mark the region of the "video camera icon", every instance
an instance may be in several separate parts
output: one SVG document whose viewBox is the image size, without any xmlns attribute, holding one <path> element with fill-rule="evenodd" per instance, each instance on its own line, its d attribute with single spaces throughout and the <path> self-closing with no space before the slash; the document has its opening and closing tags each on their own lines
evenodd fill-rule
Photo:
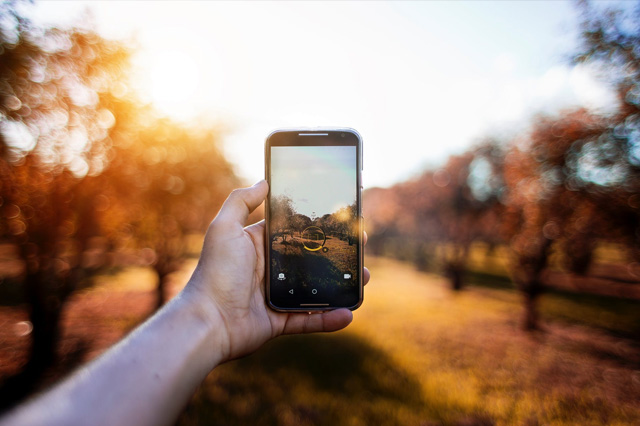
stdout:
<svg viewBox="0 0 640 426">
<path fill-rule="evenodd" d="M 343 277 L 346 281 L 346 279 L 351 279 L 351 274 L 345 273 L 343 276 Z"/>
</svg>

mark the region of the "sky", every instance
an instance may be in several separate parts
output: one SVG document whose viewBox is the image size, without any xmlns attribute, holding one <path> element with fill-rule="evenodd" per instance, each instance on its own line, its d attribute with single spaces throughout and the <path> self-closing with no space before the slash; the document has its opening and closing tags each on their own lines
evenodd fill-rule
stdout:
<svg viewBox="0 0 640 426">
<path fill-rule="evenodd" d="M 326 214 L 331 214 L 354 203 L 356 199 L 357 177 L 356 146 L 325 146 L 287 147 L 277 146 L 271 148 L 272 165 L 271 192 L 274 196 L 285 195 L 292 199 L 296 213 L 302 214 L 312 218 L 321 217 Z"/>
<path fill-rule="evenodd" d="M 572 67 L 568 59 L 576 45 L 578 14 L 572 2 L 559 1 L 467 2 L 294 2 L 50 1 L 36 3 L 36 19 L 47 24 L 65 25 L 82 16 L 83 10 L 90 9 L 98 31 L 105 37 L 123 39 L 136 48 L 132 78 L 139 93 L 162 112 L 178 120 L 221 125 L 227 130 L 223 149 L 241 177 L 249 184 L 264 177 L 264 139 L 276 128 L 352 127 L 363 136 L 364 187 L 388 186 L 443 163 L 449 155 L 460 153 L 485 137 L 509 136 L 525 131 L 532 115 L 539 113 L 551 114 L 577 105 L 600 111 L 612 111 L 615 102 L 613 95 L 586 66 Z"/>
</svg>

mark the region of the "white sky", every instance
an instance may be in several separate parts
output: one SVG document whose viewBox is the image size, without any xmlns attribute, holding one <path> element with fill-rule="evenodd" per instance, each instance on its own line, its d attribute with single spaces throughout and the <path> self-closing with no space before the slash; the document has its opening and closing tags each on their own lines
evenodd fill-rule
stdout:
<svg viewBox="0 0 640 426">
<path fill-rule="evenodd" d="M 569 1 L 463 2 L 193 2 L 155 1 L 65 2 L 49 1 L 38 4 L 38 17 L 47 22 L 68 22 L 87 7 L 93 11 L 98 30 L 107 37 L 137 37 L 136 79 L 140 91 L 164 112 L 182 120 L 202 120 L 226 124 L 231 131 L 226 139 L 225 150 L 240 176 L 251 182 L 264 177 L 263 140 L 275 128 L 298 126 L 339 126 L 355 128 L 364 138 L 364 187 L 391 185 L 420 171 L 423 167 L 440 165 L 449 154 L 461 152 L 483 136 L 523 129 L 527 118 L 538 111 L 551 112 L 577 104 L 593 108 L 610 107 L 613 98 L 584 67 L 570 68 L 567 57 L 575 43 L 577 14 Z"/>
</svg>

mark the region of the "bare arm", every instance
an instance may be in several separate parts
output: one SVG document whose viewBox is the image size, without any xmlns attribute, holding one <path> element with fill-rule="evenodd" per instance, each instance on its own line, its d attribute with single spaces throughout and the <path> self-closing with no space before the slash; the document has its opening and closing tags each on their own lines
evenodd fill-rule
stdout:
<svg viewBox="0 0 640 426">
<path fill-rule="evenodd" d="M 266 307 L 264 293 L 264 222 L 242 227 L 248 216 L 266 197 L 268 185 L 262 181 L 252 187 L 234 191 L 227 200 L 208 230 L 198 266 L 184 290 L 143 325 L 97 360 L 80 369 L 64 382 L 0 419 L 0 425 L 45 424 L 52 425 L 119 424 L 156 425 L 173 423 L 198 385 L 213 368 L 223 362 L 254 351 L 270 339 L 282 334 L 340 330 L 352 321 L 352 312 L 342 309 L 319 314 L 287 314 L 274 312 Z M 365 269 L 365 283 L 370 276 Z"/>
</svg>

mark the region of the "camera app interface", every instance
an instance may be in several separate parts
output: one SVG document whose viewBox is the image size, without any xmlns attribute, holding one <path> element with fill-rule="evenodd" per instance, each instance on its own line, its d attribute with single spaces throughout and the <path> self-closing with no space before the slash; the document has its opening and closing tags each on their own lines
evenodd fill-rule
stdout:
<svg viewBox="0 0 640 426">
<path fill-rule="evenodd" d="M 347 307 L 355 305 L 359 297 L 358 244 L 357 177 L 356 146 L 272 146 L 271 151 L 270 256 L 271 301 L 277 306 L 295 308 L 307 306 L 340 306 Z"/>
</svg>

